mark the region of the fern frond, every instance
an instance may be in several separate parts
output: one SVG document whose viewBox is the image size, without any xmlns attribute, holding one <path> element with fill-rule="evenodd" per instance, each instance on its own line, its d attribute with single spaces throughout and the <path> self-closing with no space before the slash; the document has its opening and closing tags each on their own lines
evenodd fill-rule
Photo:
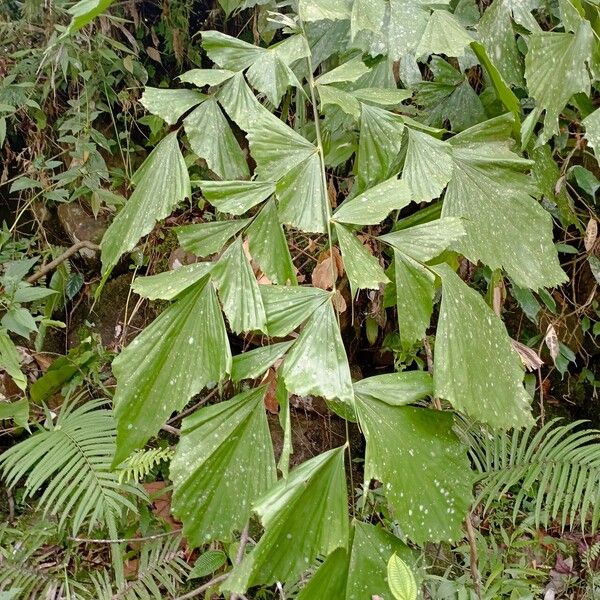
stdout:
<svg viewBox="0 0 600 600">
<path fill-rule="evenodd" d="M 147 450 L 137 450 L 124 461 L 117 471 L 120 482 L 126 481 L 128 482 L 133 481 L 138 482 L 150 473 L 155 466 L 164 461 L 168 461 L 172 459 L 175 453 L 173 449 L 168 448 L 155 448 Z"/>
<path fill-rule="evenodd" d="M 9 486 L 14 487 L 21 478 L 25 477 L 25 498 L 41 490 L 40 504 L 45 513 L 60 514 L 59 527 L 63 527 L 67 519 L 71 519 L 73 536 L 87 522 L 89 532 L 98 523 L 105 524 L 109 519 L 116 520 L 125 508 L 136 512 L 131 496 L 145 497 L 143 492 L 133 485 L 120 483 L 116 474 L 111 471 L 111 464 L 115 450 L 115 427 L 111 411 L 100 408 L 104 401 L 94 400 L 76 408 L 64 406 L 54 423 L 49 419 L 48 429 L 43 429 L 6 451 L 0 459 L 0 467 Z"/>
<path fill-rule="evenodd" d="M 161 600 L 166 597 L 172 597 L 176 595 L 178 585 L 182 583 L 188 576 L 190 569 L 189 565 L 181 558 L 179 547 L 182 538 L 178 536 L 170 539 L 160 539 L 142 546 L 139 562 L 138 574 L 136 579 L 128 582 L 112 596 L 112 600 L 148 600 L 152 599 Z"/>
<path fill-rule="evenodd" d="M 583 420 L 559 426 L 557 419 L 548 422 L 538 430 L 529 428 L 508 433 L 500 431 L 469 431 L 465 433 L 471 446 L 471 457 L 480 474 L 479 481 L 481 489 L 476 502 L 482 503 L 486 512 L 495 500 L 510 491 L 514 492 L 513 520 L 515 520 L 524 503 L 529 500 L 533 503 L 533 519 L 536 525 L 548 526 L 550 522 L 560 517 L 563 531 L 568 523 L 571 528 L 578 522 L 583 530 L 589 519 L 592 533 L 596 530 L 600 517 L 600 431 L 591 429 L 578 429 Z"/>
</svg>

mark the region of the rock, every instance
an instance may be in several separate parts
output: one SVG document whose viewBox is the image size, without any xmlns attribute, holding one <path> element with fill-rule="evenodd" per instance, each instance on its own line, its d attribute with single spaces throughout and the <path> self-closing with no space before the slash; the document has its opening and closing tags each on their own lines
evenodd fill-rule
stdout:
<svg viewBox="0 0 600 600">
<path fill-rule="evenodd" d="M 100 243 L 104 234 L 110 223 L 109 219 L 101 215 L 96 218 L 85 210 L 79 202 L 73 202 L 60 204 L 57 211 L 59 221 L 72 242 L 89 241 L 98 244 Z M 93 259 L 96 257 L 96 252 L 92 250 L 83 248 L 79 253 L 86 258 Z"/>
</svg>

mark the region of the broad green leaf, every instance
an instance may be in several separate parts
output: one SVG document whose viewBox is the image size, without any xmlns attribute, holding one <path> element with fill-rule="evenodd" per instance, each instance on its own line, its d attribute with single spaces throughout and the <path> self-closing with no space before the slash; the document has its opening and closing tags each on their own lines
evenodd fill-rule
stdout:
<svg viewBox="0 0 600 600">
<path fill-rule="evenodd" d="M 346 587 L 348 575 L 348 566 L 349 560 L 348 553 L 345 548 L 338 548 L 329 555 L 302 589 L 296 600 L 323 600 L 324 598 L 333 599 L 345 600 L 346 596 Z"/>
<path fill-rule="evenodd" d="M 117 450 L 113 464 L 117 465 L 127 458 L 132 451 L 142 446 L 154 435 L 173 412 L 182 409 L 192 396 L 198 393 L 206 386 L 220 381 L 231 371 L 231 355 L 226 331 L 222 315 L 212 283 L 207 278 L 186 291 L 116 357 L 112 365 L 117 384 L 114 400 L 114 409 L 117 422 Z"/>
<path fill-rule="evenodd" d="M 278 107 L 284 94 L 289 86 L 296 85 L 299 89 L 301 86 L 292 70 L 277 54 L 271 51 L 267 51 L 258 58 L 246 72 L 246 78 L 253 88 L 264 94 L 267 99 L 273 106 Z"/>
<path fill-rule="evenodd" d="M 219 221 L 187 225 L 176 228 L 178 240 L 181 246 L 186 250 L 200 257 L 204 257 L 219 252 L 229 239 L 250 223 L 252 219 L 239 219 L 235 220 Z"/>
<path fill-rule="evenodd" d="M 138 277 L 133 281 L 132 290 L 136 293 L 150 300 L 155 300 L 159 299 L 168 300 L 172 300 L 182 292 L 197 282 L 210 272 L 214 263 L 203 262 L 188 265 L 184 265 L 178 268 L 155 275 L 144 277 Z"/>
<path fill-rule="evenodd" d="M 360 32 L 365 30 L 374 33 L 380 33 L 381 28 L 385 17 L 385 10 L 386 8 L 384 0 L 355 0 L 352 4 L 351 21 L 351 33 L 353 40 Z"/>
<path fill-rule="evenodd" d="M 533 423 L 530 405 L 531 399 L 522 384 L 524 374 L 519 357 L 514 350 L 504 325 L 488 306 L 478 292 L 469 287 L 446 265 L 431 267 L 442 279 L 442 300 L 436 337 L 434 383 L 436 396 L 446 399 L 458 410 L 493 427 L 504 428 L 519 428 Z"/>
<path fill-rule="evenodd" d="M 296 271 L 290 254 L 285 233 L 280 223 L 274 199 L 270 199 L 263 207 L 246 231 L 250 253 L 254 261 L 258 264 L 265 275 L 274 283 L 282 285 L 297 285 Z"/>
<path fill-rule="evenodd" d="M 250 176 L 245 156 L 216 100 L 212 98 L 203 103 L 184 119 L 185 131 L 193 151 L 200 157 L 206 160 L 207 165 L 215 174 L 224 179 L 231 179 L 246 178 Z"/>
<path fill-rule="evenodd" d="M 313 21 L 328 20 L 332 21 L 349 19 L 351 14 L 352 0 L 299 0 L 298 7 L 298 14 L 301 20 L 309 22 Z"/>
<path fill-rule="evenodd" d="M 600 164 L 600 109 L 597 109 L 582 121 L 585 128 L 585 137 L 588 141 L 588 145 L 592 147 L 597 160 Z"/>
<path fill-rule="evenodd" d="M 21 370 L 21 361 L 19 353 L 16 347 L 4 329 L 0 329 L 0 369 L 5 370 L 15 383 L 21 390 L 25 390 L 27 386 L 27 379 L 25 375 Z"/>
<path fill-rule="evenodd" d="M 0 422 L 4 420 L 12 419 L 15 425 L 18 427 L 28 428 L 29 414 L 29 403 L 26 397 L 15 401 L 0 401 Z"/>
<path fill-rule="evenodd" d="M 360 103 L 355 96 L 350 93 L 333 86 L 323 85 L 317 85 L 317 89 L 319 94 L 321 110 L 325 110 L 325 107 L 329 105 L 334 105 L 340 108 L 345 113 L 357 120 L 359 119 L 361 114 Z"/>
<path fill-rule="evenodd" d="M 329 399 L 335 399 L 351 403 L 353 398 L 353 392 L 349 366 L 338 323 L 331 302 L 325 302 L 315 310 L 287 355 L 281 371 L 289 392 L 302 396 L 314 395 Z"/>
<path fill-rule="evenodd" d="M 586 63 L 590 64 L 594 43 L 593 31 L 588 21 L 583 21 L 576 33 L 537 32 L 530 37 L 528 44 L 528 52 L 525 58 L 525 76 L 530 96 L 536 100 L 536 112 L 538 116 L 545 110 L 544 129 L 540 142 L 544 143 L 554 135 L 559 133 L 558 121 L 560 114 L 573 95 L 582 92 L 589 95 L 591 82 Z"/>
<path fill-rule="evenodd" d="M 179 76 L 179 78 L 182 82 L 192 84 L 198 87 L 211 86 L 217 86 L 234 76 L 235 72 L 231 71 L 219 69 L 192 69 Z"/>
<path fill-rule="evenodd" d="M 452 147 L 446 142 L 437 139 L 425 133 L 408 128 L 408 143 L 402 177 L 410 189 L 411 199 L 417 202 L 429 202 L 433 199 L 439 197 L 451 178 L 453 170 L 452 153 Z"/>
<path fill-rule="evenodd" d="M 346 548 L 349 536 L 347 493 L 344 465 L 344 446 L 321 454 L 305 462 L 291 471 L 287 479 L 281 480 L 257 502 L 254 508 L 264 526 L 264 533 L 256 546 L 233 571 L 222 587 L 223 591 L 243 593 L 250 587 L 260 584 L 270 584 L 276 581 L 289 582 L 298 578 L 307 567 L 312 564 L 318 555 L 328 555 L 338 548 Z"/>
<path fill-rule="evenodd" d="M 363 244 L 356 236 L 356 235 L 341 224 L 335 223 L 335 229 L 343 259 L 345 270 L 350 283 L 352 296 L 354 298 L 358 290 L 363 289 L 379 289 L 381 283 L 384 285 L 390 281 L 385 274 L 378 260 Z"/>
<path fill-rule="evenodd" d="M 359 188 L 362 191 L 395 175 L 400 169 L 399 158 L 402 142 L 402 135 L 404 128 L 403 118 L 382 109 L 363 104 L 361 116 L 359 146 L 357 157 L 357 177 Z"/>
<path fill-rule="evenodd" d="M 134 179 L 136 186 L 134 192 L 108 228 L 101 242 L 102 273 L 105 274 L 113 268 L 122 254 L 133 249 L 141 237 L 150 233 L 156 222 L 167 217 L 178 204 L 191 195 L 190 181 L 186 165 L 177 141 L 177 133 L 173 132 L 165 137 L 156 147 L 138 170 Z"/>
<path fill-rule="evenodd" d="M 160 88 L 146 87 L 140 100 L 141 104 L 145 107 L 147 111 L 162 118 L 168 125 L 173 125 L 178 121 L 181 116 L 193 107 L 207 99 L 207 97 L 195 90 L 181 89 L 164 89 Z"/>
<path fill-rule="evenodd" d="M 388 581 L 389 587 L 393 595 L 396 600 L 417 600 L 418 595 L 417 584 L 413 573 L 406 563 L 394 553 L 389 560 L 387 568 Z"/>
<path fill-rule="evenodd" d="M 202 31 L 202 45 L 208 56 L 213 62 L 223 69 L 233 71 L 240 71 L 249 67 L 266 49 L 258 47 L 237 38 L 213 30 L 213 31 Z"/>
<path fill-rule="evenodd" d="M 189 579 L 200 578 L 206 577 L 210 575 L 227 563 L 227 555 L 221 550 L 208 550 L 199 556 L 188 576 Z"/>
<path fill-rule="evenodd" d="M 314 153 L 290 170 L 277 184 L 277 196 L 279 200 L 279 218 L 284 224 L 289 225 L 306 232 L 323 233 L 327 232 L 328 208 L 329 199 L 322 171 L 323 167 L 320 154 Z"/>
<path fill-rule="evenodd" d="M 354 533 L 348 571 L 348 578 L 345 599 L 350 600 L 357 600 L 378 597 L 384 598 L 388 597 L 387 568 L 389 557 L 393 554 L 398 554 L 411 563 L 414 562 L 411 550 L 398 538 L 380 527 L 366 523 L 354 521 Z"/>
<path fill-rule="evenodd" d="M 238 124 L 240 128 L 247 131 L 253 126 L 255 117 L 258 115 L 265 121 L 277 118 L 266 110 L 255 97 L 246 82 L 244 75 L 240 72 L 233 77 L 223 85 L 218 94 L 218 99 L 230 118 Z"/>
<path fill-rule="evenodd" d="M 390 245 L 403 254 L 421 262 L 426 262 L 439 255 L 452 244 L 461 239 L 466 233 L 460 218 L 452 217 L 447 217 L 393 232 L 379 237 L 379 239 Z"/>
<path fill-rule="evenodd" d="M 465 448 L 453 432 L 453 416 L 446 412 L 408 406 L 394 406 L 372 399 L 356 396 L 356 408 L 362 430 L 366 438 L 365 485 L 373 479 L 383 482 L 383 489 L 393 510 L 393 515 L 406 535 L 416 543 L 456 540 L 462 537 L 461 524 L 472 500 L 473 480 L 469 477 L 470 467 Z"/>
<path fill-rule="evenodd" d="M 317 78 L 315 83 L 319 85 L 327 85 L 344 82 L 353 82 L 360 78 L 364 74 L 369 72 L 370 68 L 365 65 L 360 57 L 356 57 L 349 60 L 337 67 L 325 73 Z"/>
<path fill-rule="evenodd" d="M 71 34 L 76 32 L 83 27 L 89 24 L 91 21 L 104 12 L 110 7 L 114 0 L 81 0 L 69 8 L 67 12 L 71 15 L 71 21 L 66 32 Z"/>
<path fill-rule="evenodd" d="M 224 11 L 227 17 L 236 10 L 244 6 L 244 0 L 218 0 L 219 4 Z"/>
<path fill-rule="evenodd" d="M 423 371 L 405 371 L 374 376 L 357 381 L 353 385 L 355 397 L 359 397 L 366 402 L 377 400 L 395 406 L 409 404 L 433 395 L 433 382 L 430 374 Z"/>
<path fill-rule="evenodd" d="M 247 351 L 233 357 L 232 361 L 231 378 L 234 382 L 239 382 L 246 379 L 257 379 L 263 375 L 271 366 L 287 352 L 293 342 L 288 341 L 278 343 L 259 347 L 253 350 Z"/>
<path fill-rule="evenodd" d="M 392 210 L 399 210 L 409 204 L 412 198 L 411 193 L 405 181 L 393 177 L 368 189 L 361 194 L 342 203 L 333 215 L 333 219 L 338 222 L 360 225 L 376 225 L 382 222 Z"/>
<path fill-rule="evenodd" d="M 241 530 L 249 519 L 253 502 L 273 486 L 276 481 L 275 460 L 264 405 L 265 386 L 240 393 L 232 399 L 202 408 L 183 420 L 181 437 L 171 464 L 170 473 L 174 488 L 173 501 L 173 514 L 183 522 L 184 534 L 194 548 L 213 540 L 230 540 L 234 530 Z"/>
<path fill-rule="evenodd" d="M 212 270 L 211 276 L 217 286 L 220 299 L 232 331 L 236 333 L 255 331 L 261 331 L 266 333 L 266 316 L 257 280 L 242 246 L 242 238 L 238 237 L 226 250 Z"/>
<path fill-rule="evenodd" d="M 402 102 L 412 96 L 411 90 L 392 88 L 394 89 L 382 88 L 362 88 L 353 91 L 352 95 L 362 102 L 367 104 L 371 104 L 391 108 L 397 106 Z"/>
<path fill-rule="evenodd" d="M 205 199 L 221 212 L 228 213 L 237 216 L 242 215 L 253 207 L 270 197 L 275 191 L 275 186 L 273 182 L 265 181 L 212 181 L 206 180 L 198 182 L 202 190 L 202 193 Z"/>
<path fill-rule="evenodd" d="M 260 289 L 267 318 L 267 326 L 270 337 L 282 337 L 287 335 L 308 319 L 314 311 L 329 300 L 331 294 L 319 288 L 299 286 L 290 287 L 269 285 L 261 285 Z"/>
<path fill-rule="evenodd" d="M 427 25 L 419 42 L 415 51 L 416 57 L 423 57 L 432 54 L 442 54 L 453 57 L 459 57 L 464 55 L 465 49 L 473 40 L 457 19 L 449 12 L 445 10 L 434 10 L 428 20 Z"/>
<path fill-rule="evenodd" d="M 492 269 L 504 269 L 519 286 L 534 289 L 558 285 L 566 280 L 566 276 L 560 267 L 553 241 L 552 216 L 533 198 L 538 192 L 532 179 L 524 173 L 533 164 L 510 151 L 510 135 L 513 121 L 511 115 L 504 115 L 476 126 L 452 138 L 454 171 L 445 195 L 442 213 L 442 217 L 462 217 L 466 234 L 452 247 L 474 262 L 481 261 Z"/>
</svg>

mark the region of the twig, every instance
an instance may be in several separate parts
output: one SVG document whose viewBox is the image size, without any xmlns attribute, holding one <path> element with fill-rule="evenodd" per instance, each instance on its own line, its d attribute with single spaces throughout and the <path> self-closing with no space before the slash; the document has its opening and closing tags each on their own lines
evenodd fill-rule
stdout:
<svg viewBox="0 0 600 600">
<path fill-rule="evenodd" d="M 239 546 L 236 555 L 236 564 L 241 564 L 244 554 L 245 548 L 249 539 L 249 522 L 244 528 L 241 533 Z M 241 600 L 242 596 L 235 593 L 231 595 L 231 600 Z"/>
<path fill-rule="evenodd" d="M 171 426 L 167 424 L 164 425 L 160 428 L 164 431 L 176 436 L 180 436 L 181 434 L 181 430 L 177 428 Z"/>
<path fill-rule="evenodd" d="M 79 543 L 113 544 L 122 543 L 135 542 L 148 541 L 177 534 L 183 531 L 180 529 L 142 537 L 130 538 L 108 539 L 96 539 L 90 538 L 68 537 L 68 540 Z"/>
<path fill-rule="evenodd" d="M 471 518 L 471 513 L 468 511 L 465 521 L 467 534 L 470 550 L 470 568 L 476 594 L 478 599 L 482 600 L 481 585 L 481 579 L 478 567 L 478 554 L 476 542 L 476 537 Z"/>
<path fill-rule="evenodd" d="M 208 582 L 199 587 L 192 591 L 176 598 L 173 600 L 188 600 L 196 597 L 200 595 L 207 590 L 216 584 L 226 580 L 230 573 L 225 573 L 227 574 L 220 575 L 212 579 Z"/>
<path fill-rule="evenodd" d="M 96 251 L 100 249 L 100 246 L 90 241 L 84 240 L 76 243 L 69 248 L 62 254 L 55 259 L 43 266 L 26 280 L 29 283 L 33 283 L 40 279 L 74 254 L 84 248 Z"/>
</svg>

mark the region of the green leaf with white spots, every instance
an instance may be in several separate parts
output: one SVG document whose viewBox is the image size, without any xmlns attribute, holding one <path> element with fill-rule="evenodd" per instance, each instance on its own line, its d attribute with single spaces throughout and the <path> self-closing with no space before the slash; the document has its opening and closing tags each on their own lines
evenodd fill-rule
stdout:
<svg viewBox="0 0 600 600">
<path fill-rule="evenodd" d="M 469 476 L 470 466 L 465 447 L 453 432 L 453 417 L 450 413 L 408 406 L 394 406 L 372 399 L 356 396 L 356 408 L 362 430 L 366 438 L 365 479 L 366 484 L 373 479 L 380 481 L 395 518 L 403 532 L 416 543 L 456 540 L 462 537 L 461 523 L 471 503 L 473 482 Z"/>
<path fill-rule="evenodd" d="M 240 71 L 249 67 L 266 49 L 258 47 L 239 39 L 217 31 L 202 31 L 202 46 L 211 60 L 216 64 L 223 69 L 233 71 Z"/>
<path fill-rule="evenodd" d="M 385 274 L 378 260 L 363 244 L 356 236 L 356 235 L 341 224 L 335 223 L 335 229 L 343 259 L 345 270 L 351 286 L 352 297 L 354 297 L 359 289 L 378 289 L 382 283 L 384 285 L 390 281 Z"/>
<path fill-rule="evenodd" d="M 379 108 L 363 104 L 361 116 L 359 144 L 356 169 L 358 174 L 358 183 L 361 191 L 384 181 L 397 173 L 400 169 L 400 154 L 404 124 L 402 117 Z"/>
<path fill-rule="evenodd" d="M 285 480 L 289 474 L 289 469 L 290 457 L 293 453 L 292 432 L 290 401 L 290 396 L 283 379 L 278 372 L 276 382 L 275 395 L 279 405 L 279 421 L 283 434 L 283 442 L 277 467 Z"/>
<path fill-rule="evenodd" d="M 336 83 L 349 82 L 353 82 L 360 78 L 364 74 L 369 72 L 371 69 L 364 64 L 360 57 L 356 57 L 349 60 L 337 67 L 325 73 L 317 78 L 315 83 L 319 85 L 328 85 Z"/>
<path fill-rule="evenodd" d="M 348 361 L 332 303 L 325 302 L 315 310 L 287 355 L 281 371 L 289 392 L 302 396 L 315 395 L 332 400 L 337 399 L 351 404 L 353 397 L 353 391 Z"/>
<path fill-rule="evenodd" d="M 304 286 L 289 287 L 285 286 L 261 285 L 260 289 L 267 318 L 267 326 L 270 337 L 281 337 L 286 336 L 307 320 L 318 308 L 329 300 L 331 294 L 319 288 Z"/>
<path fill-rule="evenodd" d="M 468 287 L 448 265 L 442 264 L 432 268 L 442 280 L 442 300 L 436 337 L 434 383 L 436 396 L 447 400 L 457 409 L 473 418 L 498 428 L 518 428 L 533 424 L 530 405 L 531 399 L 523 386 L 523 369 L 503 323 L 488 306 L 478 292 Z"/>
<path fill-rule="evenodd" d="M 260 347 L 243 353 L 233 357 L 232 362 L 231 379 L 235 382 L 239 382 L 246 379 L 257 379 L 263 375 L 269 368 L 287 352 L 293 342 L 287 341 Z"/>
<path fill-rule="evenodd" d="M 213 286 L 207 277 L 187 290 L 117 356 L 111 366 L 118 382 L 113 402 L 117 426 L 117 448 L 113 464 L 118 465 L 129 456 L 132 451 L 143 446 L 159 429 L 174 411 L 181 410 L 193 395 L 197 394 L 206 386 L 220 381 L 231 371 L 231 355 L 226 331 L 222 315 Z"/>
<path fill-rule="evenodd" d="M 275 200 L 271 199 L 263 207 L 246 231 L 250 253 L 254 261 L 258 264 L 265 275 L 274 283 L 282 285 L 297 285 L 296 270 L 293 264 L 284 230 L 280 224 Z"/>
<path fill-rule="evenodd" d="M 151 300 L 163 299 L 164 300 L 172 300 L 182 292 L 196 283 L 209 273 L 213 266 L 213 263 L 203 262 L 182 266 L 172 270 L 155 275 L 143 277 L 138 277 L 133 281 L 132 290 L 141 296 Z"/>
<path fill-rule="evenodd" d="M 227 249 L 213 268 L 211 276 L 218 289 L 219 296 L 232 331 L 236 333 L 256 331 L 266 332 L 266 317 L 261 295 L 257 281 L 242 245 L 242 238 L 238 237 Z"/>
<path fill-rule="evenodd" d="M 180 81 L 192 84 L 198 87 L 211 86 L 216 86 L 223 83 L 235 75 L 233 71 L 218 69 L 192 69 L 179 76 Z"/>
<path fill-rule="evenodd" d="M 342 600 L 346 599 L 346 587 L 348 575 L 348 564 L 349 560 L 348 553 L 345 548 L 338 548 L 329 555 L 302 589 L 296 600 L 321 600 L 324 598 L 334 598 Z"/>
<path fill-rule="evenodd" d="M 267 181 L 206 181 L 197 182 L 201 187 L 204 198 L 220 211 L 237 216 L 241 215 L 270 197 L 275 191 L 275 183 Z"/>
<path fill-rule="evenodd" d="M 165 137 L 156 147 L 140 167 L 134 176 L 135 190 L 111 224 L 104 235 L 101 244 L 102 273 L 104 275 L 114 267 L 122 254 L 133 249 L 141 237 L 150 233 L 156 222 L 168 216 L 175 207 L 187 197 L 191 197 L 191 189 L 188 171 L 177 141 L 177 133 L 173 132 Z"/>
<path fill-rule="evenodd" d="M 325 111 L 326 107 L 332 105 L 339 107 L 345 113 L 358 120 L 361 114 L 360 103 L 355 96 L 350 93 L 338 88 L 334 86 L 322 85 L 317 85 L 317 90 L 319 94 L 321 110 Z"/>
<path fill-rule="evenodd" d="M 578 93 L 590 94 L 591 80 L 587 65 L 591 63 L 594 45 L 594 35 L 589 22 L 583 20 L 576 33 L 536 32 L 529 38 L 528 51 L 525 60 L 525 73 L 529 94 L 536 102 L 536 112 L 538 116 L 545 110 L 543 133 L 540 140 L 543 144 L 554 135 L 559 133 L 558 119 L 562 111 L 573 96 Z"/>
<path fill-rule="evenodd" d="M 583 120 L 582 123 L 585 128 L 585 137 L 588 141 L 588 145 L 592 147 L 597 160 L 600 164 L 600 109 L 597 109 Z"/>
<path fill-rule="evenodd" d="M 368 189 L 361 194 L 342 203 L 334 213 L 333 218 L 336 222 L 360 225 L 376 225 L 380 223 L 394 210 L 400 210 L 411 202 L 411 191 L 405 181 L 393 177 Z"/>
<path fill-rule="evenodd" d="M 184 128 L 193 151 L 200 157 L 204 159 L 211 170 L 220 177 L 224 179 L 236 179 L 249 177 L 249 171 L 245 156 L 216 100 L 212 98 L 203 103 L 184 119 Z"/>
<path fill-rule="evenodd" d="M 422 36 L 415 50 L 416 57 L 424 57 L 433 54 L 442 54 L 453 57 L 459 57 L 464 55 L 466 49 L 473 40 L 471 36 L 451 13 L 445 10 L 434 10 L 430 16 Z"/>
<path fill-rule="evenodd" d="M 408 142 L 405 161 L 402 173 L 402 178 L 409 187 L 411 194 L 411 199 L 417 202 L 429 202 L 435 198 L 439 197 L 451 178 L 453 172 L 452 149 L 449 143 L 435 138 L 425 133 L 408 128 Z"/>
<path fill-rule="evenodd" d="M 278 107 L 288 87 L 295 85 L 299 88 L 302 88 L 295 75 L 288 65 L 276 54 L 271 51 L 267 51 L 258 58 L 246 72 L 246 78 L 253 88 L 264 94 L 267 99 L 273 106 Z"/>
<path fill-rule="evenodd" d="M 204 101 L 208 97 L 195 90 L 181 89 L 166 89 L 146 87 L 140 101 L 147 111 L 162 118 L 168 125 L 173 125 L 178 121 L 181 116 L 195 106 Z"/>
<path fill-rule="evenodd" d="M 243 560 L 241 564 L 235 566 L 230 576 L 222 586 L 221 590 L 244 594 L 249 587 L 260 584 L 270 584 L 276 581 L 290 582 L 296 579 L 311 565 L 318 555 L 328 555 L 337 549 L 347 547 L 349 533 L 347 491 L 344 464 L 345 446 L 321 454 L 305 462 L 291 471 L 287 479 L 281 480 L 255 504 L 254 509 L 258 515 L 264 528 L 264 533 L 256 546 Z"/>
<path fill-rule="evenodd" d="M 463 132 L 452 138 L 454 171 L 445 195 L 442 213 L 442 217 L 462 217 L 466 234 L 452 247 L 473 262 L 481 261 L 492 269 L 504 269 L 517 285 L 534 289 L 558 285 L 568 279 L 560 267 L 553 241 L 552 217 L 534 198 L 538 192 L 533 179 L 526 174 L 532 163 L 512 152 L 510 135 L 513 121 L 509 114 L 488 121 Z"/>
<path fill-rule="evenodd" d="M 363 103 L 376 105 L 388 108 L 395 107 L 412 96 L 411 90 L 392 88 L 362 88 L 353 91 L 352 95 Z"/>
<path fill-rule="evenodd" d="M 202 408 L 183 420 L 181 437 L 170 467 L 170 474 L 174 489 L 172 507 L 173 513 L 183 524 L 184 535 L 192 547 L 198 547 L 212 540 L 231 540 L 233 531 L 242 529 L 249 519 L 253 502 L 273 486 L 276 481 L 275 463 L 272 444 L 264 406 L 265 385 L 239 394 L 230 400 Z"/>
<path fill-rule="evenodd" d="M 366 402 L 377 400 L 395 406 L 409 404 L 433 395 L 433 382 L 430 374 L 423 371 L 405 371 L 374 376 L 360 380 L 353 384 L 355 397 L 359 397 Z"/>
<path fill-rule="evenodd" d="M 298 7 L 298 14 L 301 20 L 308 22 L 313 21 L 328 20 L 332 21 L 349 19 L 351 14 L 352 0 L 299 0 Z"/>
<path fill-rule="evenodd" d="M 205 257 L 220 251 L 230 238 L 236 234 L 251 222 L 251 219 L 240 219 L 236 220 L 219 221 L 188 225 L 183 226 L 176 228 L 177 237 L 179 242 L 183 249 L 192 253 L 200 257 Z"/>
</svg>

